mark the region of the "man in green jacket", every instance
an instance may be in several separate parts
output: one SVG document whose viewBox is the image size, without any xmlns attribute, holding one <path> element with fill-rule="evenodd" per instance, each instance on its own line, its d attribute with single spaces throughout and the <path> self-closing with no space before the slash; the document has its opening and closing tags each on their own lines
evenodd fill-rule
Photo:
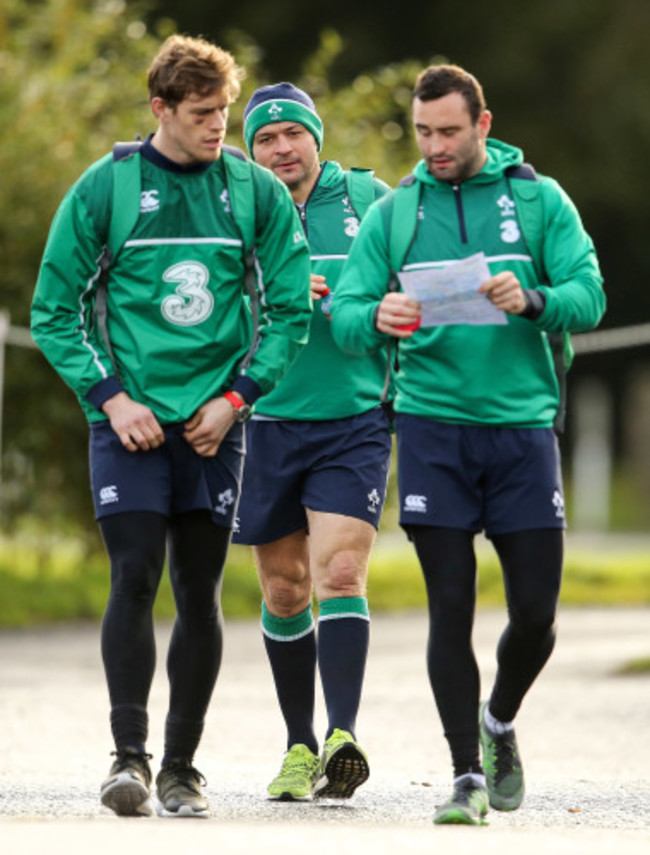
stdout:
<svg viewBox="0 0 650 855">
<path fill-rule="evenodd" d="M 162 766 L 155 782 L 161 816 L 209 816 L 209 806 L 200 788 L 204 780 L 192 764 L 221 662 L 222 635 L 219 599 L 222 574 L 237 504 L 242 467 L 244 415 L 257 398 L 271 391 L 306 341 L 311 314 L 308 249 L 287 187 L 268 172 L 223 150 L 229 107 L 239 94 L 242 72 L 230 54 L 203 40 L 171 36 L 151 63 L 148 78 L 151 107 L 159 126 L 136 153 L 140 191 L 130 236 L 114 249 L 103 299 L 100 259 L 119 210 L 112 211 L 113 186 L 120 164 L 109 154 L 84 173 L 64 198 L 50 230 L 33 301 L 32 332 L 46 357 L 78 397 L 90 424 L 90 471 L 95 510 L 111 562 L 111 590 L 102 628 L 102 652 L 109 692 L 116 760 L 101 788 L 101 802 L 120 816 L 151 814 L 147 703 L 155 665 L 152 611 L 169 543 L 169 568 L 177 609 L 167 660 L 170 692 Z M 254 242 L 264 290 L 257 347 L 251 351 L 253 328 L 245 287 L 245 246 L 236 216 L 232 181 L 250 181 L 247 215 L 255 221 Z"/>
<path fill-rule="evenodd" d="M 257 404 L 247 432 L 247 453 L 236 541 L 253 545 L 263 594 L 262 631 L 287 732 L 287 750 L 279 773 L 267 789 L 274 799 L 348 798 L 369 775 L 367 756 L 356 740 L 356 722 L 368 649 L 369 623 L 366 582 L 368 560 L 384 502 L 391 446 L 388 418 L 380 402 L 389 371 L 386 351 L 354 358 L 341 353 L 332 340 L 328 306 L 366 206 L 389 189 L 368 170 L 345 172 L 337 163 L 319 160 L 324 128 L 311 97 L 288 82 L 257 89 L 244 112 L 244 138 L 254 160 L 273 171 L 289 187 L 309 243 L 312 266 L 311 284 L 314 309 L 308 344 L 276 389 Z M 328 720 L 321 759 L 314 729 L 315 667 L 319 667 Z M 311 609 L 313 591 L 319 608 L 317 633 Z"/>
<path fill-rule="evenodd" d="M 400 341 L 395 401 L 401 524 L 414 544 L 426 582 L 430 614 L 430 631 L 427 655 L 429 677 L 455 768 L 453 794 L 434 814 L 435 823 L 483 824 L 489 805 L 500 810 L 516 810 L 524 796 L 524 777 L 512 723 L 524 697 L 552 652 L 563 557 L 564 507 L 557 440 L 552 426 L 561 400 L 549 335 L 595 328 L 605 311 L 605 298 L 594 248 L 571 201 L 553 179 L 534 175 L 519 149 L 488 137 L 492 120 L 475 77 L 455 65 L 425 68 L 416 81 L 412 106 L 416 137 L 422 156 L 410 179 L 375 205 L 362 225 L 341 278 L 333 308 L 333 336 L 343 349 L 357 353 L 383 348 L 387 339 Z M 502 564 L 509 620 L 498 646 L 496 680 L 488 701 L 480 705 L 479 673 L 471 642 L 476 586 L 475 535 L 482 530 L 491 540 Z M 415 194 L 411 223 L 393 217 L 407 194 Z M 401 287 L 392 288 L 394 269 Z M 407 239 L 398 230 L 411 229 Z"/>
</svg>

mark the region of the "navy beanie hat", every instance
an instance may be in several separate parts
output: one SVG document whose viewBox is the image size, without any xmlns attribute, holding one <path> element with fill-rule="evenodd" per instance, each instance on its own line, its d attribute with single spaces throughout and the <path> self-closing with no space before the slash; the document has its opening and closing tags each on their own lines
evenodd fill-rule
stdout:
<svg viewBox="0 0 650 855">
<path fill-rule="evenodd" d="M 287 82 L 262 87 L 254 92 L 244 111 L 244 137 L 248 150 L 252 155 L 252 147 L 255 134 L 261 127 L 274 122 L 296 122 L 303 125 L 316 139 L 318 151 L 321 150 L 324 130 L 322 121 L 318 115 L 313 101 L 307 93 Z"/>
</svg>

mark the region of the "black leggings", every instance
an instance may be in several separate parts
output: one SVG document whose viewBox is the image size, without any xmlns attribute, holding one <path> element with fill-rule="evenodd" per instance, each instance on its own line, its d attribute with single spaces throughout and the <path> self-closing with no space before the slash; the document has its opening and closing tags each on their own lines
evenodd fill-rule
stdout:
<svg viewBox="0 0 650 855">
<path fill-rule="evenodd" d="M 436 703 L 451 751 L 456 775 L 479 770 L 478 749 L 478 711 L 480 692 L 480 677 L 472 645 L 472 634 L 476 597 L 476 562 L 472 533 L 460 530 L 418 526 L 409 529 L 423 572 L 427 591 L 430 621 L 427 654 L 428 672 Z M 551 654 L 555 641 L 555 619 L 560 587 L 563 556 L 563 531 L 554 529 L 541 529 L 492 536 L 492 540 L 502 565 L 509 620 L 498 644 L 497 655 L 498 670 L 490 701 L 490 710 L 500 721 L 512 721 L 525 695 Z"/>
<path fill-rule="evenodd" d="M 153 607 L 163 570 L 167 543 L 169 551 L 169 572 L 177 610 L 167 658 L 167 669 L 170 685 L 170 701 L 165 734 L 165 755 L 191 759 L 200 739 L 204 718 L 220 668 L 222 653 L 222 630 L 220 608 L 221 581 L 231 530 L 214 525 L 208 511 L 195 511 L 169 518 L 150 512 L 123 513 L 102 518 L 99 523 L 111 563 L 111 591 L 102 626 L 101 645 L 111 704 L 111 723 L 117 747 L 145 745 L 148 730 L 147 703 L 155 668 L 156 654 L 153 621 Z"/>
</svg>

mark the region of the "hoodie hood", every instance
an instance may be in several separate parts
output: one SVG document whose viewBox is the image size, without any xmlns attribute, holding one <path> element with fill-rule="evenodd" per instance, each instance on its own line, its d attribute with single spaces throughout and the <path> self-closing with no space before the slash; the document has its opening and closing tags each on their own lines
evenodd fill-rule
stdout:
<svg viewBox="0 0 650 855">
<path fill-rule="evenodd" d="M 492 138 L 487 138 L 486 143 L 487 160 L 480 172 L 468 179 L 464 183 L 489 183 L 501 177 L 507 168 L 520 165 L 524 159 L 523 151 L 519 148 Z M 428 171 L 425 160 L 420 160 L 413 171 L 417 179 L 421 182 L 437 186 L 450 186 L 449 182 L 440 182 Z"/>
</svg>

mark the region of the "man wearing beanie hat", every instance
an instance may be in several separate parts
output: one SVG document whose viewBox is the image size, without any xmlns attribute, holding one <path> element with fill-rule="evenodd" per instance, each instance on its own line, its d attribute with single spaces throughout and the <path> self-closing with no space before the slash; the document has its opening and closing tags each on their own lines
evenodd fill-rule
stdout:
<svg viewBox="0 0 650 855">
<path fill-rule="evenodd" d="M 322 149 L 323 137 L 323 123 L 317 113 L 314 102 L 308 94 L 290 83 L 280 83 L 259 88 L 251 98 L 245 109 L 244 116 L 244 135 L 246 144 L 254 159 L 253 146 L 255 135 L 260 128 L 270 123 L 285 122 L 296 122 L 308 129 L 316 141 L 318 153 Z"/>
<path fill-rule="evenodd" d="M 272 170 L 289 187 L 310 245 L 314 309 L 308 345 L 273 393 L 260 402 L 249 425 L 247 455 L 235 542 L 253 545 L 263 594 L 262 631 L 288 736 L 286 753 L 279 773 L 267 789 L 274 799 L 349 798 L 369 774 L 368 759 L 356 740 L 355 730 L 368 649 L 369 619 L 365 585 L 368 559 L 384 503 L 391 445 L 388 417 L 380 402 L 388 374 L 386 351 L 360 358 L 347 356 L 332 342 L 328 306 L 364 210 L 353 194 L 353 179 L 365 174 L 368 204 L 389 190 L 368 170 L 345 172 L 337 162 L 319 162 L 324 126 L 309 95 L 286 81 L 256 90 L 244 111 L 244 138 L 254 161 Z M 316 667 L 319 671 L 329 720 L 321 757 L 313 723 Z M 319 604 L 318 632 L 311 611 L 313 593 Z"/>
</svg>

